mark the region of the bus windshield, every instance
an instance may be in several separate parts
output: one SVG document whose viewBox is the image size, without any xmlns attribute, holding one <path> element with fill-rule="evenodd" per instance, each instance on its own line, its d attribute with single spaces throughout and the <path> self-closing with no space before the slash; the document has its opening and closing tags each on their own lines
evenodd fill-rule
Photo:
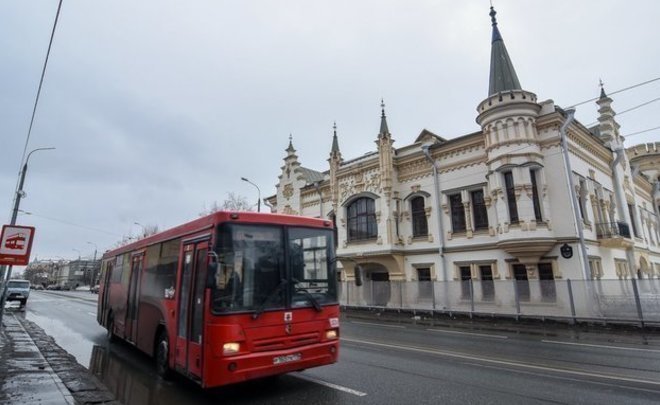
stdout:
<svg viewBox="0 0 660 405">
<path fill-rule="evenodd" d="M 218 227 L 218 241 L 215 251 L 218 263 L 212 282 L 212 312 L 219 313 L 255 311 L 255 315 L 265 310 L 310 307 L 320 310 L 321 305 L 337 303 L 336 271 L 334 261 L 334 246 L 332 230 L 323 229 L 237 224 L 223 224 Z"/>
</svg>

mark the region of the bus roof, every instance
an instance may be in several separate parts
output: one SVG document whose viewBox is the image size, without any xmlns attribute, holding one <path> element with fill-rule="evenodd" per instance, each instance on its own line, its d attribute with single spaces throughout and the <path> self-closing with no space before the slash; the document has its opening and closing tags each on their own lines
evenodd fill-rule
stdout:
<svg viewBox="0 0 660 405">
<path fill-rule="evenodd" d="M 153 244 L 197 233 L 212 228 L 218 223 L 229 222 L 264 224 L 301 226 L 325 228 L 332 228 L 332 221 L 302 216 L 267 213 L 258 213 L 246 211 L 219 211 L 211 214 L 171 228 L 104 253 L 103 258 L 107 258 L 112 257 L 149 246 Z"/>
</svg>

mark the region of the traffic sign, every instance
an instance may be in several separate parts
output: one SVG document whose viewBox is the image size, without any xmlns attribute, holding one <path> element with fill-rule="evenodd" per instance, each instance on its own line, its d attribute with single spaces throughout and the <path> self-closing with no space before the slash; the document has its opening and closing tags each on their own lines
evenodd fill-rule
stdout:
<svg viewBox="0 0 660 405">
<path fill-rule="evenodd" d="M 11 225 L 4 225 L 2 229 L 2 233 L 0 237 L 0 265 L 27 265 L 29 262 L 31 248 L 35 231 L 34 227 Z"/>
</svg>

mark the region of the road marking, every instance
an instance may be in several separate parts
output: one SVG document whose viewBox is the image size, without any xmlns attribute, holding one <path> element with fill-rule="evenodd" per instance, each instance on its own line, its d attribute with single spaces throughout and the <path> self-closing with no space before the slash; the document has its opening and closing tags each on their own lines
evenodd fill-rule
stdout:
<svg viewBox="0 0 660 405">
<path fill-rule="evenodd" d="M 502 339 L 508 339 L 508 336 L 502 335 L 485 334 L 469 332 L 453 331 L 449 330 L 433 329 L 425 329 L 428 331 L 442 333 L 454 334 L 465 335 L 475 336 L 482 337 L 486 337 Z"/>
<path fill-rule="evenodd" d="M 316 378 L 305 375 L 295 375 L 295 377 L 315 383 L 321 385 L 354 395 L 361 397 L 365 396 L 368 394 L 363 392 L 339 385 L 321 380 Z"/>
<path fill-rule="evenodd" d="M 397 325 L 388 325 L 375 323 L 363 322 L 355 321 L 351 321 L 351 323 L 356 324 L 365 325 L 382 327 L 391 328 L 405 329 L 405 326 Z"/>
<path fill-rule="evenodd" d="M 541 340 L 541 342 L 546 343 L 555 344 L 570 345 L 591 347 L 600 348 L 611 349 L 626 350 L 647 352 L 660 353 L 660 350 L 648 349 L 639 348 L 621 347 L 617 346 L 601 345 L 581 343 L 567 342 L 547 340 Z"/>
<path fill-rule="evenodd" d="M 341 341 L 369 345 L 422 353 L 433 354 L 441 356 L 463 359 L 485 363 L 488 363 L 535 370 L 549 371 L 553 372 L 586 377 L 591 377 L 617 381 L 622 381 L 634 383 L 648 384 L 660 387 L 660 381 L 646 380 L 635 378 L 588 372 L 574 369 L 552 367 L 539 365 L 522 363 L 511 361 L 492 359 L 480 357 L 458 353 L 420 347 L 391 344 L 347 338 L 343 337 Z"/>
<path fill-rule="evenodd" d="M 88 312 L 86 313 L 92 316 L 96 316 L 97 314 L 96 313 Z"/>
</svg>

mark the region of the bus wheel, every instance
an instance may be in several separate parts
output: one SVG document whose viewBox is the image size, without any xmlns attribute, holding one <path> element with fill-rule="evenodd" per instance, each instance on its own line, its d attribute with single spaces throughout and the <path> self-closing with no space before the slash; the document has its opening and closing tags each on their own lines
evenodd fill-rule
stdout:
<svg viewBox="0 0 660 405">
<path fill-rule="evenodd" d="M 112 315 L 111 315 L 108 320 L 107 329 L 107 339 L 109 343 L 114 343 L 116 340 L 116 336 L 114 333 L 114 319 Z"/>
<path fill-rule="evenodd" d="M 169 341 L 168 336 L 166 331 L 162 331 L 159 337 L 156 349 L 156 367 L 157 373 L 161 378 L 166 379 L 170 378 L 171 371 L 169 367 Z"/>
</svg>

